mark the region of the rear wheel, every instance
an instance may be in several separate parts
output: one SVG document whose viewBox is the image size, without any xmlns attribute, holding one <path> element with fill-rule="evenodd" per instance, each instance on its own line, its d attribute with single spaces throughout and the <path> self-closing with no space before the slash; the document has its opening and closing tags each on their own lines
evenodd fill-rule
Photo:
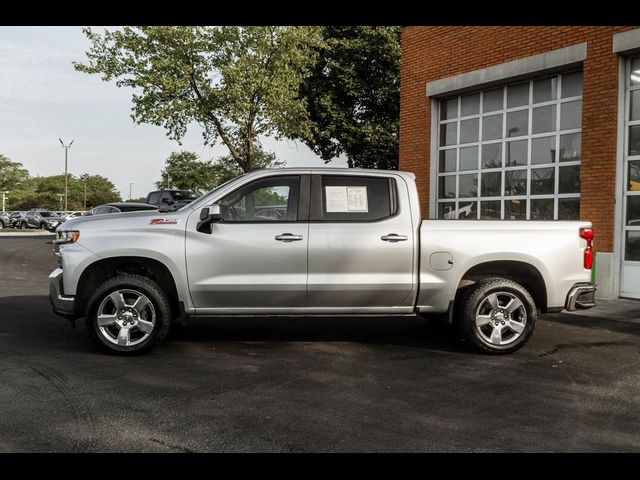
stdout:
<svg viewBox="0 0 640 480">
<path fill-rule="evenodd" d="M 130 355 L 146 353 L 165 338 L 169 330 L 171 322 L 171 310 L 169 301 L 160 287 L 153 280 L 139 275 L 121 274 L 103 283 L 90 300 L 85 320 L 87 329 L 92 340 L 108 352 L 123 355 Z"/>
<path fill-rule="evenodd" d="M 20 228 L 25 229 L 29 228 L 28 227 L 27 223 L 23 221 L 23 222 L 20 223 Z"/>
<path fill-rule="evenodd" d="M 509 279 L 495 277 L 477 283 L 471 286 L 464 296 L 459 324 L 461 330 L 466 339 L 479 350 L 487 353 L 502 354 L 514 352 L 526 344 L 534 330 L 537 317 L 537 312 L 535 303 L 529 292 L 521 285 Z"/>
</svg>

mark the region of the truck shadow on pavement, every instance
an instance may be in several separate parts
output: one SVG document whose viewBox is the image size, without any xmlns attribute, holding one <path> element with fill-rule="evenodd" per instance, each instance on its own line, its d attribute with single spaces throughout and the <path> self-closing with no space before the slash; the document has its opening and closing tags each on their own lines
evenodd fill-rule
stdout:
<svg viewBox="0 0 640 480">
<path fill-rule="evenodd" d="M 348 342 L 367 344 L 404 346 L 438 351 L 472 353 L 460 339 L 455 330 L 445 325 L 418 317 L 281 317 L 269 316 L 265 317 L 219 317 L 191 319 L 186 327 L 174 323 L 164 344 L 178 342 L 185 345 L 191 342 L 203 343 L 232 342 Z M 0 344 L 4 343 L 3 338 L 19 338 L 22 346 L 32 348 L 38 347 L 79 351 L 100 350 L 88 340 L 83 319 L 77 320 L 75 328 L 70 327 L 72 323 L 52 313 L 47 295 L 34 296 L 10 296 L 0 297 Z"/>
</svg>

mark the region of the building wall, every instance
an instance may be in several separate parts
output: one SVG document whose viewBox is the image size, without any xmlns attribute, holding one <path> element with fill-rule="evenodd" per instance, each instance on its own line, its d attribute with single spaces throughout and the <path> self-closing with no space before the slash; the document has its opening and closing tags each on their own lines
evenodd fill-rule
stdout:
<svg viewBox="0 0 640 480">
<path fill-rule="evenodd" d="M 562 26 L 548 27 L 436 26 L 432 27 L 403 27 L 402 34 L 401 98 L 400 127 L 400 169 L 415 173 L 424 218 L 429 217 L 431 112 L 430 101 L 426 94 L 426 83 L 433 81 L 587 41 L 587 57 L 583 64 L 582 156 L 580 177 L 581 185 L 580 218 L 592 221 L 596 230 L 596 250 L 600 252 L 612 252 L 613 246 L 617 127 L 618 83 L 618 56 L 612 52 L 612 35 L 635 28 L 627 26 Z"/>
</svg>

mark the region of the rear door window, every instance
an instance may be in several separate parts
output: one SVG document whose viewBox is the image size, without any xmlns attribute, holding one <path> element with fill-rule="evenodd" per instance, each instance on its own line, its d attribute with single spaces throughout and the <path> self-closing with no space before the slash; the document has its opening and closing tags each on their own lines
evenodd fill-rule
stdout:
<svg viewBox="0 0 640 480">
<path fill-rule="evenodd" d="M 161 196 L 161 193 L 157 192 L 149 194 L 149 198 L 148 203 L 153 204 L 158 204 Z"/>
<path fill-rule="evenodd" d="M 321 200 L 321 208 L 315 208 L 316 215 L 320 213 L 320 218 L 312 218 L 312 220 L 321 220 L 326 222 L 375 221 L 393 216 L 397 211 L 395 180 L 390 178 L 344 175 L 321 175 L 320 192 L 313 195 L 315 201 Z"/>
</svg>

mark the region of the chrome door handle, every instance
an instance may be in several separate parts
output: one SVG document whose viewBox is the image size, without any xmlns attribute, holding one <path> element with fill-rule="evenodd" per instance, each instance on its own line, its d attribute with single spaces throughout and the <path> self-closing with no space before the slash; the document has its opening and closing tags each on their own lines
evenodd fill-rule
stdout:
<svg viewBox="0 0 640 480">
<path fill-rule="evenodd" d="M 405 241 L 409 238 L 408 237 L 404 235 L 393 234 L 389 234 L 381 237 L 381 240 L 391 242 Z"/>
<path fill-rule="evenodd" d="M 303 239 L 303 235 L 296 235 L 289 233 L 282 233 L 284 234 L 276 235 L 274 240 L 286 242 L 299 241 Z"/>
</svg>

